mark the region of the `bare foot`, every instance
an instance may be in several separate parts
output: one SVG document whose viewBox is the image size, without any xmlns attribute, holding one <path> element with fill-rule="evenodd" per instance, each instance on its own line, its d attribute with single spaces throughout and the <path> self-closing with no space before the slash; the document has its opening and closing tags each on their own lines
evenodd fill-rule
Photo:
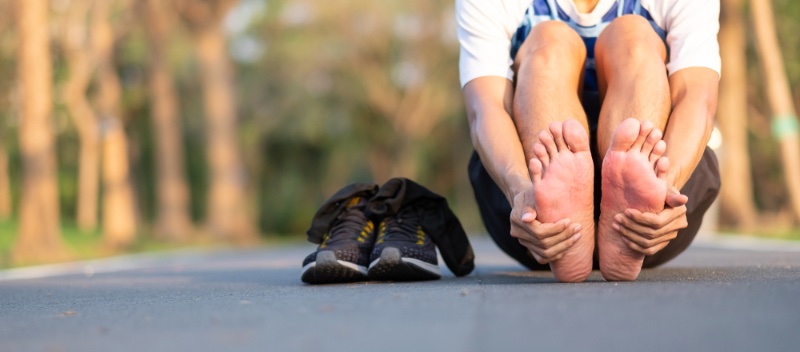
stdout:
<svg viewBox="0 0 800 352">
<path fill-rule="evenodd" d="M 556 279 L 562 282 L 580 282 L 585 280 L 592 271 L 592 257 L 594 248 L 593 189 L 594 168 L 589 147 L 589 138 L 583 126 L 575 120 L 568 120 L 564 122 L 553 122 L 547 130 L 540 131 L 539 140 L 534 146 L 535 157 L 529 164 L 534 187 L 534 193 L 538 221 L 552 223 L 568 218 L 581 225 L 581 236 L 571 248 L 564 252 L 563 257 L 549 264 Z"/>
<path fill-rule="evenodd" d="M 605 279 L 611 281 L 634 281 L 640 272 L 645 255 L 629 249 L 621 234 L 612 227 L 614 216 L 629 208 L 645 212 L 659 213 L 663 209 L 667 191 L 666 174 L 669 167 L 668 159 L 663 156 L 666 146 L 661 133 L 650 121 L 640 123 L 637 119 L 629 118 L 622 122 L 615 130 L 610 147 L 603 160 L 602 173 L 602 198 L 600 206 L 601 212 L 598 227 L 598 239 L 600 270 Z"/>
</svg>

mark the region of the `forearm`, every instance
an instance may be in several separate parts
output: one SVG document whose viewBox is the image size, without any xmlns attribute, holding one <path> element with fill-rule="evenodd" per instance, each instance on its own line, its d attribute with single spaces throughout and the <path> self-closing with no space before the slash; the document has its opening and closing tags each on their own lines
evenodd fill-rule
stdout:
<svg viewBox="0 0 800 352">
<path fill-rule="evenodd" d="M 667 177 L 667 181 L 678 189 L 682 188 L 688 180 L 701 159 L 713 129 L 713 125 L 717 99 L 716 78 L 711 78 L 700 82 L 694 82 L 676 74 L 671 77 L 670 82 L 672 92 L 673 108 L 663 138 L 667 145 L 666 155 L 670 162 L 670 167 Z M 714 79 L 713 83 L 708 83 L 709 79 Z M 699 74 L 708 73 L 702 70 Z M 712 70 L 713 77 L 717 77 Z"/>
<path fill-rule="evenodd" d="M 469 120 L 473 146 L 478 153 L 487 171 L 511 203 L 515 195 L 521 191 L 532 186 L 522 146 L 513 121 L 510 114 L 513 97 L 513 86 L 509 80 L 499 77 L 482 77 L 469 82 L 464 89 L 466 109 Z"/>
<path fill-rule="evenodd" d="M 515 194 L 532 185 L 521 144 L 512 119 L 504 109 L 487 109 L 479 112 L 474 112 L 475 116 L 470 118 L 470 126 L 473 145 L 480 157 L 487 171 L 498 186 L 504 193 L 511 204 Z"/>
</svg>

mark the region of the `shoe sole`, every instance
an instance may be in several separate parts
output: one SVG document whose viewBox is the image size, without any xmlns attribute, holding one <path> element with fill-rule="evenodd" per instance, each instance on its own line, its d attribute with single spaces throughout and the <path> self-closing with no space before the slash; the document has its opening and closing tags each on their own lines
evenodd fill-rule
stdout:
<svg viewBox="0 0 800 352">
<path fill-rule="evenodd" d="M 317 253 L 316 261 L 310 263 L 303 267 L 301 278 L 303 282 L 311 284 L 344 283 L 362 281 L 368 280 L 367 272 L 367 268 L 347 261 L 338 260 L 333 251 L 322 251 Z"/>
<path fill-rule="evenodd" d="M 372 262 L 369 267 L 368 276 L 370 280 L 383 281 L 415 281 L 436 280 L 441 278 L 439 266 L 412 258 L 403 258 L 398 248 L 389 247 L 383 249 L 380 257 Z"/>
</svg>

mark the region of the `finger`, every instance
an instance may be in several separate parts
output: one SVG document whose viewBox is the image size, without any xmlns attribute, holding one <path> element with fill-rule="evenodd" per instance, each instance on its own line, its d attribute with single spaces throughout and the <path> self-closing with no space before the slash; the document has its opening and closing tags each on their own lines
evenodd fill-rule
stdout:
<svg viewBox="0 0 800 352">
<path fill-rule="evenodd" d="M 688 224 L 684 213 L 679 213 L 678 216 L 672 219 L 662 220 L 657 220 L 664 223 L 655 225 L 648 224 L 644 224 L 628 217 L 619 218 L 615 217 L 615 221 L 620 225 L 644 237 L 652 239 L 662 236 L 667 233 L 679 230 L 686 227 Z M 648 214 L 646 212 L 643 216 Z"/>
<path fill-rule="evenodd" d="M 523 240 L 519 240 L 519 243 L 529 251 L 537 262 L 541 264 L 546 264 L 550 262 L 550 260 L 542 255 L 543 250 L 539 247 L 528 241 Z"/>
<path fill-rule="evenodd" d="M 680 194 L 668 194 L 666 198 L 666 204 L 670 207 L 675 208 L 683 206 L 687 204 L 688 202 L 688 196 Z"/>
<path fill-rule="evenodd" d="M 542 223 L 536 220 L 530 224 L 530 231 L 533 236 L 540 240 L 555 236 L 563 232 L 571 222 L 569 219 L 564 219 L 554 223 Z"/>
<path fill-rule="evenodd" d="M 670 243 L 668 242 L 662 243 L 654 247 L 644 248 L 629 240 L 623 237 L 623 240 L 630 249 L 648 256 L 651 256 L 657 253 L 664 248 Z"/>
<path fill-rule="evenodd" d="M 677 208 L 666 208 L 658 213 L 641 212 L 635 209 L 626 209 L 624 213 L 628 219 L 641 225 L 654 229 L 662 228 L 668 224 L 685 215 L 686 211 L 685 207 L 679 207 Z"/>
<path fill-rule="evenodd" d="M 512 224 L 516 224 L 523 227 L 523 224 L 532 222 L 536 218 L 537 214 L 536 210 L 529 206 L 519 205 L 515 205 L 512 209 L 509 219 Z"/>
<path fill-rule="evenodd" d="M 570 248 L 576 244 L 581 237 L 580 232 L 570 237 L 566 240 L 558 243 L 551 247 L 544 249 L 542 252 L 543 257 L 548 260 L 552 261 L 559 255 L 563 253 Z"/>
<path fill-rule="evenodd" d="M 617 214 L 614 218 L 614 223 L 612 223 L 612 228 L 615 225 L 623 227 L 627 229 L 632 232 L 639 234 L 644 237 L 651 238 L 658 237 L 660 228 L 654 228 L 637 223 L 631 219 L 621 214 Z"/>
<path fill-rule="evenodd" d="M 572 237 L 576 235 L 580 235 L 580 225 L 571 225 L 566 228 L 560 233 L 556 235 L 546 238 L 544 238 L 539 241 L 542 248 L 547 249 L 555 246 L 562 242 L 567 241 Z"/>
<path fill-rule="evenodd" d="M 527 223 L 532 223 L 536 218 L 536 214 L 535 210 L 529 208 L 525 210 L 524 211 L 524 212 L 520 219 L 521 219 L 522 222 Z"/>
<path fill-rule="evenodd" d="M 641 235 L 617 224 L 612 224 L 612 228 L 619 232 L 623 237 L 635 243 L 643 248 L 648 248 L 653 247 L 672 240 L 677 236 L 677 232 L 670 232 L 658 237 L 650 238 Z"/>
</svg>

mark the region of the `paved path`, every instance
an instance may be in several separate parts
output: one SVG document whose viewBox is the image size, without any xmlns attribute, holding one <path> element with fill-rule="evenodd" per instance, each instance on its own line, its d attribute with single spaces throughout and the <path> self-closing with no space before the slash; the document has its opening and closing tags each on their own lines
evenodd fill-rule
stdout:
<svg viewBox="0 0 800 352">
<path fill-rule="evenodd" d="M 239 251 L 189 252 L 129 257 L 74 265 L 0 272 L 0 351 L 360 351 L 774 351 L 799 351 L 800 347 L 800 250 L 780 244 L 748 250 L 724 248 L 737 246 L 695 246 L 662 269 L 645 270 L 635 283 L 607 283 L 595 272 L 585 284 L 557 284 L 548 273 L 529 273 L 500 253 L 487 239 L 477 238 L 474 243 L 479 262 L 476 272 L 465 278 L 446 277 L 441 281 L 417 283 L 367 283 L 310 287 L 299 282 L 300 261 L 314 246 Z"/>
</svg>

